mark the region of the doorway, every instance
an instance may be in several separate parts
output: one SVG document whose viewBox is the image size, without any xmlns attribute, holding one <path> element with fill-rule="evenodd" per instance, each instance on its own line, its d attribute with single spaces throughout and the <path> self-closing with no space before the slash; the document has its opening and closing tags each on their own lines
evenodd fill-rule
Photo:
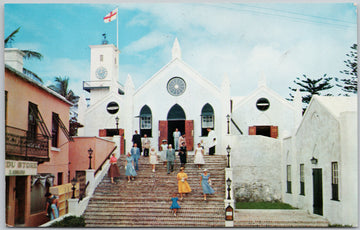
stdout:
<svg viewBox="0 0 360 230">
<path fill-rule="evenodd" d="M 322 184 L 322 169 L 313 169 L 313 174 L 312 172 L 313 178 L 313 212 L 314 214 L 323 215 L 323 203 Z"/>
<path fill-rule="evenodd" d="M 174 132 L 176 128 L 180 131 L 181 135 L 185 133 L 185 120 L 168 120 L 168 144 L 172 144 L 172 145 L 174 149 L 174 143 L 173 132 Z"/>
<path fill-rule="evenodd" d="M 27 176 L 16 176 L 16 184 L 15 191 L 16 189 L 15 196 L 16 199 L 15 204 L 15 225 L 21 225 L 25 223 L 25 204 L 26 186 L 25 188 Z"/>
</svg>

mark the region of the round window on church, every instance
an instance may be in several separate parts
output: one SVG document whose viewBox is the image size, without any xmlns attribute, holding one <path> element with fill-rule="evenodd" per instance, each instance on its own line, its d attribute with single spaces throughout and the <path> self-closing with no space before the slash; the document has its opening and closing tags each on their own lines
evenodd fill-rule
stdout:
<svg viewBox="0 0 360 230">
<path fill-rule="evenodd" d="M 112 101 L 113 102 L 108 103 L 107 108 L 108 113 L 112 114 L 116 114 L 119 110 L 119 106 L 116 102 Z"/>
<path fill-rule="evenodd" d="M 265 111 L 269 108 L 270 104 L 268 99 L 264 98 L 261 98 L 257 100 L 256 105 L 257 109 L 259 109 L 261 111 Z"/>
<path fill-rule="evenodd" d="M 170 94 L 174 96 L 178 96 L 182 95 L 185 91 L 186 87 L 186 83 L 185 82 L 182 78 L 178 77 L 174 77 L 170 79 L 167 84 L 167 89 Z"/>
</svg>

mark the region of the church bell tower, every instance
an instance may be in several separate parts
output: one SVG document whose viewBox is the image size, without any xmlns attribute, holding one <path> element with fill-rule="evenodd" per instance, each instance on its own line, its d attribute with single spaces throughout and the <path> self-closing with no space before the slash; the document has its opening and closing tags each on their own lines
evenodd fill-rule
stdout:
<svg viewBox="0 0 360 230">
<path fill-rule="evenodd" d="M 90 93 L 90 103 L 92 104 L 99 100 L 105 95 L 111 91 L 122 95 L 123 91 L 122 87 L 118 81 L 119 67 L 119 54 L 120 52 L 117 47 L 112 44 L 107 44 L 105 33 L 104 35 L 104 39 L 101 45 L 90 45 L 91 53 L 90 76 L 90 81 L 85 81 L 82 88 Z"/>
</svg>

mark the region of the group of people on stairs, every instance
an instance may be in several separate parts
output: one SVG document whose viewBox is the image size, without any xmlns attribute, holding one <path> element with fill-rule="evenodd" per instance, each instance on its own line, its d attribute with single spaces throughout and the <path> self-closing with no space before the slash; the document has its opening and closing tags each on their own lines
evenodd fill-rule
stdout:
<svg viewBox="0 0 360 230">
<path fill-rule="evenodd" d="M 190 186 L 187 181 L 188 180 L 188 176 L 187 175 L 184 171 L 185 167 L 180 167 L 180 171 L 177 175 L 178 185 L 178 192 L 180 195 L 180 200 L 181 202 L 184 198 L 183 194 L 186 194 L 191 192 L 192 191 Z M 211 183 L 210 174 L 209 174 L 207 169 L 204 169 L 202 175 L 201 173 L 200 182 L 200 186 L 202 189 L 203 194 L 205 202 L 206 200 L 207 195 L 214 194 L 215 192 L 213 188 L 211 187 Z M 178 203 L 179 198 L 176 195 L 176 193 L 174 193 L 171 199 L 172 203 L 170 207 L 172 210 L 175 217 L 177 214 L 177 210 L 181 208 L 181 207 Z"/>
<path fill-rule="evenodd" d="M 162 162 L 163 166 L 167 168 L 167 175 L 174 171 L 174 166 L 176 158 L 175 152 L 177 151 L 180 159 L 180 171 L 177 175 L 178 187 L 178 192 L 180 195 L 180 201 L 184 200 L 184 194 L 190 193 L 192 191 L 190 186 L 187 181 L 189 176 L 184 172 L 187 161 L 187 155 L 185 134 L 181 134 L 177 129 L 174 133 L 174 138 L 175 148 L 173 148 L 172 144 L 168 144 L 167 140 L 163 140 L 160 149 L 159 159 L 155 147 L 151 147 L 151 143 L 145 133 L 143 140 L 141 140 L 141 136 L 135 131 L 133 138 L 133 146 L 127 154 L 125 165 L 125 174 L 129 182 L 135 178 L 139 169 L 139 160 L 143 151 L 143 157 L 149 157 L 149 162 L 152 168 L 152 172 L 156 172 L 156 165 Z M 204 169 L 200 177 L 200 186 L 202 189 L 204 200 L 206 202 L 207 195 L 216 193 L 211 186 L 211 182 L 210 175 L 206 169 Z M 198 166 L 198 170 L 205 164 L 204 155 L 204 147 L 202 143 L 198 143 L 194 153 L 194 164 Z M 110 159 L 109 177 L 111 178 L 111 183 L 114 183 L 114 177 L 120 177 L 120 171 L 117 165 L 117 159 L 113 153 Z M 175 192 L 171 198 L 172 202 L 170 209 L 172 209 L 175 217 L 178 209 L 182 207 L 177 203 L 179 199 Z M 216 142 L 216 137 L 212 134 L 211 134 L 212 129 L 208 130 L 213 142 Z M 209 151 L 213 154 L 211 147 Z"/>
</svg>

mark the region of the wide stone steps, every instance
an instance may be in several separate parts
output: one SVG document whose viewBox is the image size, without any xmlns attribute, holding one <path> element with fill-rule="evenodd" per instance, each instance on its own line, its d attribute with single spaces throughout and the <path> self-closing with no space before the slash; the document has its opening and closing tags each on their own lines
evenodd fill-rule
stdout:
<svg viewBox="0 0 360 230">
<path fill-rule="evenodd" d="M 160 163 L 156 165 L 156 172 L 153 172 L 148 158 L 141 156 L 139 163 L 139 169 L 137 177 L 133 181 L 127 182 L 127 178 L 125 175 L 125 157 L 123 154 L 118 161 L 121 176 L 115 179 L 116 183 L 111 185 L 109 176 L 105 176 L 101 183 L 97 187 L 88 205 L 84 215 L 86 224 L 86 227 L 224 227 L 225 168 L 227 157 L 218 155 L 212 156 L 205 156 L 205 165 L 198 169 L 197 165 L 193 164 L 193 156 L 188 156 L 188 160 L 185 169 L 192 192 L 184 196 L 184 200 L 178 202 L 181 206 L 176 217 L 172 214 L 170 207 L 171 205 L 171 197 L 173 193 L 178 194 L 177 180 L 176 176 L 180 168 L 180 162 L 178 156 L 175 163 L 174 172 L 167 174 L 167 169 Z M 211 175 L 212 185 L 216 193 L 207 197 L 207 201 L 203 200 L 202 189 L 200 185 L 200 175 L 206 167 Z"/>
</svg>

